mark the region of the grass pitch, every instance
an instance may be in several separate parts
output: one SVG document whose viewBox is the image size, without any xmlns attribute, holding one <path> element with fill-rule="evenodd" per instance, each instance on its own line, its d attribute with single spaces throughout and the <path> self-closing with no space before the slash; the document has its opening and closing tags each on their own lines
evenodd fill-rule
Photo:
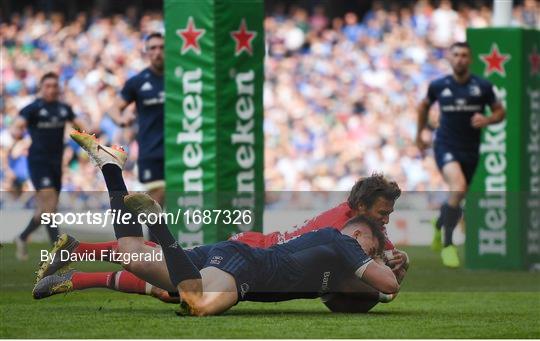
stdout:
<svg viewBox="0 0 540 341">
<path fill-rule="evenodd" d="M 319 300 L 301 300 L 278 303 L 240 303 L 222 316 L 200 318 L 175 316 L 176 305 L 167 305 L 149 297 L 117 293 L 104 289 L 94 289 L 56 296 L 36 302 L 30 297 L 40 248 L 49 249 L 47 244 L 39 244 L 31 247 L 31 262 L 16 262 L 13 245 L 4 245 L 0 250 L 0 338 L 540 338 L 540 277 L 539 273 L 454 270 L 442 268 L 437 255 L 423 247 L 403 248 L 409 253 L 412 264 L 397 300 L 389 304 L 380 304 L 367 314 L 331 314 Z M 74 266 L 82 271 L 106 271 L 119 268 L 115 265 L 103 263 L 79 263 Z"/>
</svg>

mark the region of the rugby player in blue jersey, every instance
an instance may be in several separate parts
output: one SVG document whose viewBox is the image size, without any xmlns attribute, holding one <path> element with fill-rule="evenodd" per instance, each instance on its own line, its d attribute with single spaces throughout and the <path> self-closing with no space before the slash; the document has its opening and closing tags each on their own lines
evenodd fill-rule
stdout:
<svg viewBox="0 0 540 341">
<path fill-rule="evenodd" d="M 138 132 L 136 138 L 139 150 L 137 164 L 139 181 L 144 184 L 146 189 L 152 198 L 162 205 L 164 201 L 164 105 L 165 98 L 164 87 L 164 38 L 162 34 L 156 32 L 146 36 L 144 44 L 145 53 L 149 59 L 150 65 L 139 73 L 127 80 L 115 104 L 109 110 L 110 117 L 118 124 L 123 127 L 128 126 L 136 122 L 138 127 Z M 127 107 L 135 101 L 136 111 L 136 117 L 128 111 L 124 112 Z"/>
<path fill-rule="evenodd" d="M 29 149 L 28 160 L 28 166 L 31 180 L 36 192 L 36 209 L 24 231 L 15 239 L 17 260 L 28 260 L 27 245 L 27 239 L 41 224 L 41 213 L 55 213 L 62 184 L 62 160 L 64 149 L 64 130 L 67 123 L 71 123 L 79 129 L 83 129 L 83 122 L 76 117 L 69 105 L 59 100 L 60 96 L 59 76 L 53 72 L 47 72 L 41 78 L 39 84 L 39 96 L 32 102 L 22 109 L 11 127 L 11 132 L 14 138 L 18 140 L 24 137 L 27 130 L 32 141 Z M 47 225 L 47 231 L 51 242 L 55 242 L 58 237 L 58 228 Z"/>
<path fill-rule="evenodd" d="M 479 160 L 479 150 L 481 129 L 491 124 L 495 124 L 504 120 L 505 112 L 503 105 L 497 100 L 492 84 L 488 81 L 470 73 L 471 55 L 471 48 L 465 41 L 451 45 L 449 60 L 454 73 L 432 81 L 429 85 L 426 98 L 418 105 L 418 120 L 416 144 L 422 152 L 428 147 L 424 131 L 427 127 L 429 109 L 434 102 L 438 102 L 440 110 L 440 121 L 435 133 L 434 146 L 435 160 L 450 191 L 447 201 L 440 209 L 440 214 L 435 223 L 435 230 L 432 246 L 435 251 L 440 251 L 443 264 L 448 267 L 459 267 L 460 263 L 457 250 L 452 241 L 452 234 L 462 215 L 461 203 L 464 198 L 472 179 Z M 491 112 L 489 116 L 485 115 L 486 107 L 490 108 Z M 444 227 L 444 238 L 441 231 Z M 444 245 L 440 240 L 444 239 Z"/>
<path fill-rule="evenodd" d="M 302 298 L 315 298 L 341 291 L 346 287 L 348 292 L 363 292 L 366 285 L 387 295 L 395 295 L 399 290 L 399 284 L 392 270 L 386 266 L 381 258 L 385 243 L 385 235 L 377 224 L 363 217 L 354 217 L 339 231 L 334 228 L 323 228 L 300 236 L 287 242 L 266 249 L 254 248 L 237 241 L 227 241 L 183 251 L 166 225 L 160 222 L 149 226 L 151 232 L 161 245 L 164 260 L 143 260 L 134 258 L 131 262 L 123 264 L 124 268 L 153 285 L 179 294 L 183 313 L 198 316 L 220 314 L 241 301 L 271 302 Z M 161 214 L 161 206 L 147 194 L 128 194 L 121 172 L 127 156 L 121 148 L 102 146 L 93 136 L 82 133 L 73 133 L 71 137 L 85 149 L 102 172 L 109 192 L 111 208 L 125 213 L 127 209 L 136 214 Z M 141 235 L 141 225 L 131 216 L 129 223 L 113 223 L 119 251 L 126 254 L 147 255 L 154 254 L 156 249 L 147 245 Z M 52 285 L 61 285 L 59 276 L 47 276 L 37 283 L 32 295 L 37 299 L 50 296 Z M 363 284 L 357 286 L 358 278 Z M 70 277 L 69 271 L 64 277 Z"/>
</svg>

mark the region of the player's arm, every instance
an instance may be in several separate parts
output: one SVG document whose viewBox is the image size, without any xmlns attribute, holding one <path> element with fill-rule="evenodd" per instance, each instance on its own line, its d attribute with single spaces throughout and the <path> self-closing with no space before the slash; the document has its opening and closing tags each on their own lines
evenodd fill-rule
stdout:
<svg viewBox="0 0 540 341">
<path fill-rule="evenodd" d="M 397 249 L 393 249 L 391 258 L 387 258 L 386 264 L 390 267 L 400 284 L 404 278 L 409 267 L 409 258 L 406 252 Z"/>
<path fill-rule="evenodd" d="M 486 81 L 486 83 L 482 85 L 484 89 L 482 90 L 484 103 L 489 104 L 491 111 L 491 116 L 486 116 L 481 113 L 475 113 L 471 119 L 471 125 L 475 128 L 480 129 L 485 127 L 489 125 L 498 123 L 504 120 L 505 116 L 505 110 L 501 102 L 497 98 L 492 84 Z"/>
<path fill-rule="evenodd" d="M 368 256 L 356 239 L 348 237 L 343 237 L 335 239 L 336 251 L 341 255 L 344 262 L 350 266 L 350 269 L 354 271 L 354 275 L 375 289 L 385 294 L 393 294 L 399 292 L 399 285 L 391 269 L 385 265 L 383 260 L 377 257 L 374 259 Z"/>
<path fill-rule="evenodd" d="M 124 115 L 122 114 L 130 103 L 123 98 L 120 97 L 115 100 L 113 105 L 108 109 L 107 113 L 116 124 L 122 127 L 125 127 L 130 125 L 133 123 L 134 119 L 133 115 Z"/>
<path fill-rule="evenodd" d="M 69 104 L 66 108 L 68 112 L 68 116 L 67 120 L 72 124 L 73 128 L 79 131 L 89 131 L 87 126 L 85 122 L 76 115 L 75 114 Z"/>
<path fill-rule="evenodd" d="M 26 130 L 27 125 L 27 121 L 25 117 L 18 115 L 11 126 L 10 131 L 12 136 L 15 140 L 19 140 L 23 138 Z"/>
<path fill-rule="evenodd" d="M 385 264 L 390 267 L 397 279 L 400 284 L 405 276 L 409 266 L 409 258 L 406 252 L 397 249 L 388 237 L 386 229 L 382 226 L 382 230 L 386 238 L 385 243 L 384 250 L 384 256 Z"/>
<path fill-rule="evenodd" d="M 398 282 L 394 274 L 390 268 L 386 266 L 382 260 L 376 259 L 365 264 L 358 269 L 355 273 L 356 276 L 371 286 L 375 289 L 385 294 L 395 294 L 399 291 L 400 287 Z"/>
<path fill-rule="evenodd" d="M 491 107 L 492 115 L 490 116 L 491 122 L 488 124 L 496 124 L 501 122 L 505 119 L 506 113 L 506 112 L 501 102 L 497 102 L 491 105 Z"/>
<path fill-rule="evenodd" d="M 486 116 L 480 113 L 475 113 L 471 119 L 471 125 L 475 128 L 480 129 L 492 124 L 496 124 L 504 120 L 506 115 L 505 110 L 501 102 L 495 102 L 490 106 L 491 110 L 491 116 Z"/>
<path fill-rule="evenodd" d="M 428 146 L 422 135 L 424 130 L 427 127 L 428 121 L 429 110 L 432 104 L 436 99 L 434 83 L 430 83 L 428 87 L 427 95 L 419 104 L 417 108 L 417 125 L 416 144 L 420 151 L 424 151 Z"/>
<path fill-rule="evenodd" d="M 417 120 L 417 125 L 416 144 L 421 151 L 425 150 L 428 146 L 422 137 L 422 133 L 427 126 L 429 109 L 431 105 L 427 98 L 420 102 L 417 108 L 418 119 Z"/>
<path fill-rule="evenodd" d="M 74 117 L 71 122 L 74 128 L 79 131 L 88 131 L 88 129 L 85 122 L 79 118 L 78 117 Z"/>
</svg>

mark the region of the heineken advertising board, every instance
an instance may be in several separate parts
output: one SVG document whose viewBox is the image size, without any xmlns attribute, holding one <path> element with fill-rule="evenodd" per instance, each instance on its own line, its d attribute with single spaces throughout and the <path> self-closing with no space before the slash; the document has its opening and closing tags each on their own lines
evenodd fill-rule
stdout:
<svg viewBox="0 0 540 341">
<path fill-rule="evenodd" d="M 183 246 L 192 246 L 226 239 L 234 233 L 251 230 L 262 231 L 262 214 L 264 199 L 263 105 L 262 101 L 264 42 L 263 22 L 264 16 L 263 2 L 254 0 L 195 0 L 165 0 L 165 70 L 166 101 L 165 105 L 166 183 L 167 192 L 166 203 L 168 212 L 180 212 L 183 219 L 172 227 Z"/>
<path fill-rule="evenodd" d="M 540 261 L 540 99 L 540 31 L 536 30 L 516 28 L 489 28 L 487 29 L 469 29 L 467 33 L 468 41 L 472 49 L 473 57 L 472 72 L 493 82 L 496 95 L 506 108 L 506 120 L 498 124 L 489 126 L 484 129 L 480 151 L 480 162 L 467 197 L 466 210 L 466 267 L 473 269 L 526 269 L 539 266 Z"/>
</svg>

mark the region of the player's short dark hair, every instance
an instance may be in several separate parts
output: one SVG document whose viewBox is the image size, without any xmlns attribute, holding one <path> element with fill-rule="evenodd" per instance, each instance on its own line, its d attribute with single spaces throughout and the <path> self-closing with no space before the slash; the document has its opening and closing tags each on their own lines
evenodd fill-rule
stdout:
<svg viewBox="0 0 540 341">
<path fill-rule="evenodd" d="M 164 37 L 162 33 L 158 32 L 153 32 L 151 33 L 145 37 L 144 42 L 145 40 L 145 44 L 146 43 L 153 38 L 159 38 L 164 39 Z"/>
<path fill-rule="evenodd" d="M 471 49 L 470 45 L 466 42 L 455 42 L 450 46 L 450 50 L 451 50 L 457 47 L 458 48 L 465 48 L 471 51 Z"/>
<path fill-rule="evenodd" d="M 48 79 L 57 79 L 58 81 L 59 77 L 58 74 L 54 72 L 46 72 L 41 78 L 39 83 L 40 85 L 43 84 L 44 81 Z"/>
<path fill-rule="evenodd" d="M 355 216 L 346 222 L 343 228 L 352 227 L 362 225 L 360 226 L 365 226 L 369 228 L 374 238 L 376 238 L 378 242 L 378 246 L 377 253 L 378 255 L 382 255 L 386 241 L 386 237 L 382 231 L 382 225 L 373 220 L 368 218 L 364 216 Z"/>
<path fill-rule="evenodd" d="M 395 181 L 387 181 L 382 174 L 374 173 L 370 177 L 362 178 L 356 182 L 351 191 L 347 200 L 350 208 L 355 210 L 361 203 L 368 208 L 371 208 L 375 201 L 380 197 L 393 202 L 398 199 L 401 194 L 401 190 Z"/>
</svg>

